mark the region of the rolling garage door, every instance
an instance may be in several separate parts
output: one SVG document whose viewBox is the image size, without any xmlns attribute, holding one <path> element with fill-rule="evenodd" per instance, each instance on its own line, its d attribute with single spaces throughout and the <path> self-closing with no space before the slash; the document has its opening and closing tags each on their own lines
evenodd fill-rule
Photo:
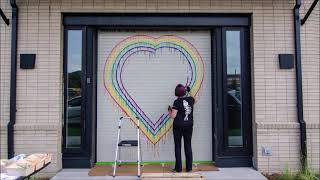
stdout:
<svg viewBox="0 0 320 180">
<path fill-rule="evenodd" d="M 194 108 L 194 128 L 192 141 L 194 161 L 207 161 L 212 160 L 212 122 L 211 81 L 211 62 L 210 31 L 204 31 L 116 31 L 105 30 L 98 32 L 98 57 L 97 112 L 97 162 L 109 162 L 114 160 L 118 121 L 121 116 L 139 117 L 142 125 L 141 139 L 142 161 L 174 161 L 174 146 L 171 127 L 172 121 L 167 114 L 167 107 L 174 102 L 174 87 L 179 83 L 188 85 L 192 87 L 191 94 L 196 96 L 197 101 Z M 132 121 L 127 121 L 122 130 L 122 139 L 136 139 L 134 124 L 138 122 L 135 117 Z M 128 148 L 121 151 L 121 159 L 136 161 L 136 150 Z"/>
</svg>

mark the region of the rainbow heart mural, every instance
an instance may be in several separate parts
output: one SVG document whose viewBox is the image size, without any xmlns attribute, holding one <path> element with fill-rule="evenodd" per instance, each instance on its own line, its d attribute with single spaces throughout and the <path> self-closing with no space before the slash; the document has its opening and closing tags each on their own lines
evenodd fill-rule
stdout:
<svg viewBox="0 0 320 180">
<path fill-rule="evenodd" d="M 191 88 L 190 95 L 195 97 L 198 93 L 202 85 L 204 77 L 204 66 L 202 58 L 196 48 L 184 38 L 173 35 L 164 35 L 156 38 L 148 35 L 134 35 L 126 38 L 119 42 L 111 51 L 105 63 L 104 70 L 104 85 L 107 92 L 123 113 L 132 118 L 132 122 L 136 125 L 139 120 L 141 130 L 151 143 L 156 144 L 170 129 L 173 122 L 170 118 L 168 113 L 164 112 L 157 120 L 151 120 L 139 106 L 125 88 L 122 79 L 123 65 L 129 60 L 131 56 L 141 52 L 152 54 L 155 54 L 157 50 L 166 49 L 181 53 L 183 60 L 187 61 L 190 70 L 188 74 L 186 85 Z"/>
</svg>

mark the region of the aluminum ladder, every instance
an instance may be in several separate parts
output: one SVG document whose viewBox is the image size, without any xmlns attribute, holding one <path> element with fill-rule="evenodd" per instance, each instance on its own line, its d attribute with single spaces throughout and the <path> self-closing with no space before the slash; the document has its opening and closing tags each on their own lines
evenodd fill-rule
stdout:
<svg viewBox="0 0 320 180">
<path fill-rule="evenodd" d="M 120 166 L 122 162 L 126 162 L 119 159 L 120 156 L 119 147 L 137 147 L 137 153 L 138 161 L 137 159 L 138 171 L 137 176 L 140 177 L 141 169 L 140 151 L 140 121 L 138 117 L 135 117 L 138 119 L 137 128 L 137 140 L 121 140 L 120 142 L 121 124 L 121 123 L 123 119 L 134 120 L 130 117 L 120 117 L 118 127 L 118 131 L 116 147 L 115 158 L 113 170 L 113 177 L 117 176 L 116 175 L 117 162 Z"/>
</svg>

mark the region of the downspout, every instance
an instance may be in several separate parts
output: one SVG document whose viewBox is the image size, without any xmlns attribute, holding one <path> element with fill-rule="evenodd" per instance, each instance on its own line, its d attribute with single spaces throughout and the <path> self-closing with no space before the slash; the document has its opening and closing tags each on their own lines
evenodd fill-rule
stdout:
<svg viewBox="0 0 320 180">
<path fill-rule="evenodd" d="M 294 22 L 295 42 L 295 60 L 296 80 L 297 101 L 297 111 L 298 121 L 300 128 L 300 142 L 301 164 L 303 169 L 306 167 L 307 163 L 307 147 L 306 128 L 306 124 L 304 120 L 303 111 L 303 103 L 302 82 L 302 77 L 301 56 L 301 47 L 300 30 L 301 26 L 300 17 L 300 12 L 301 0 L 296 0 L 296 3 L 294 7 Z"/>
<path fill-rule="evenodd" d="M 14 127 L 16 120 L 16 84 L 17 76 L 16 78 L 17 70 L 17 35 L 18 15 L 18 8 L 16 2 L 16 0 L 10 0 L 10 4 L 12 8 L 12 18 L 11 22 L 12 26 L 11 31 L 11 68 L 10 89 L 10 118 L 9 122 L 7 126 L 7 141 L 8 159 L 13 157 L 14 155 Z"/>
</svg>

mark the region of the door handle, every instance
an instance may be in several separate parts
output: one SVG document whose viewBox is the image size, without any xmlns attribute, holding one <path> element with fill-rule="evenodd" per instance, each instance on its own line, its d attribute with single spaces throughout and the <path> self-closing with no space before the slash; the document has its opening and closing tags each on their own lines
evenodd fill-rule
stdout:
<svg viewBox="0 0 320 180">
<path fill-rule="evenodd" d="M 89 84 L 91 83 L 91 78 L 89 77 L 86 78 L 86 83 Z"/>
</svg>

